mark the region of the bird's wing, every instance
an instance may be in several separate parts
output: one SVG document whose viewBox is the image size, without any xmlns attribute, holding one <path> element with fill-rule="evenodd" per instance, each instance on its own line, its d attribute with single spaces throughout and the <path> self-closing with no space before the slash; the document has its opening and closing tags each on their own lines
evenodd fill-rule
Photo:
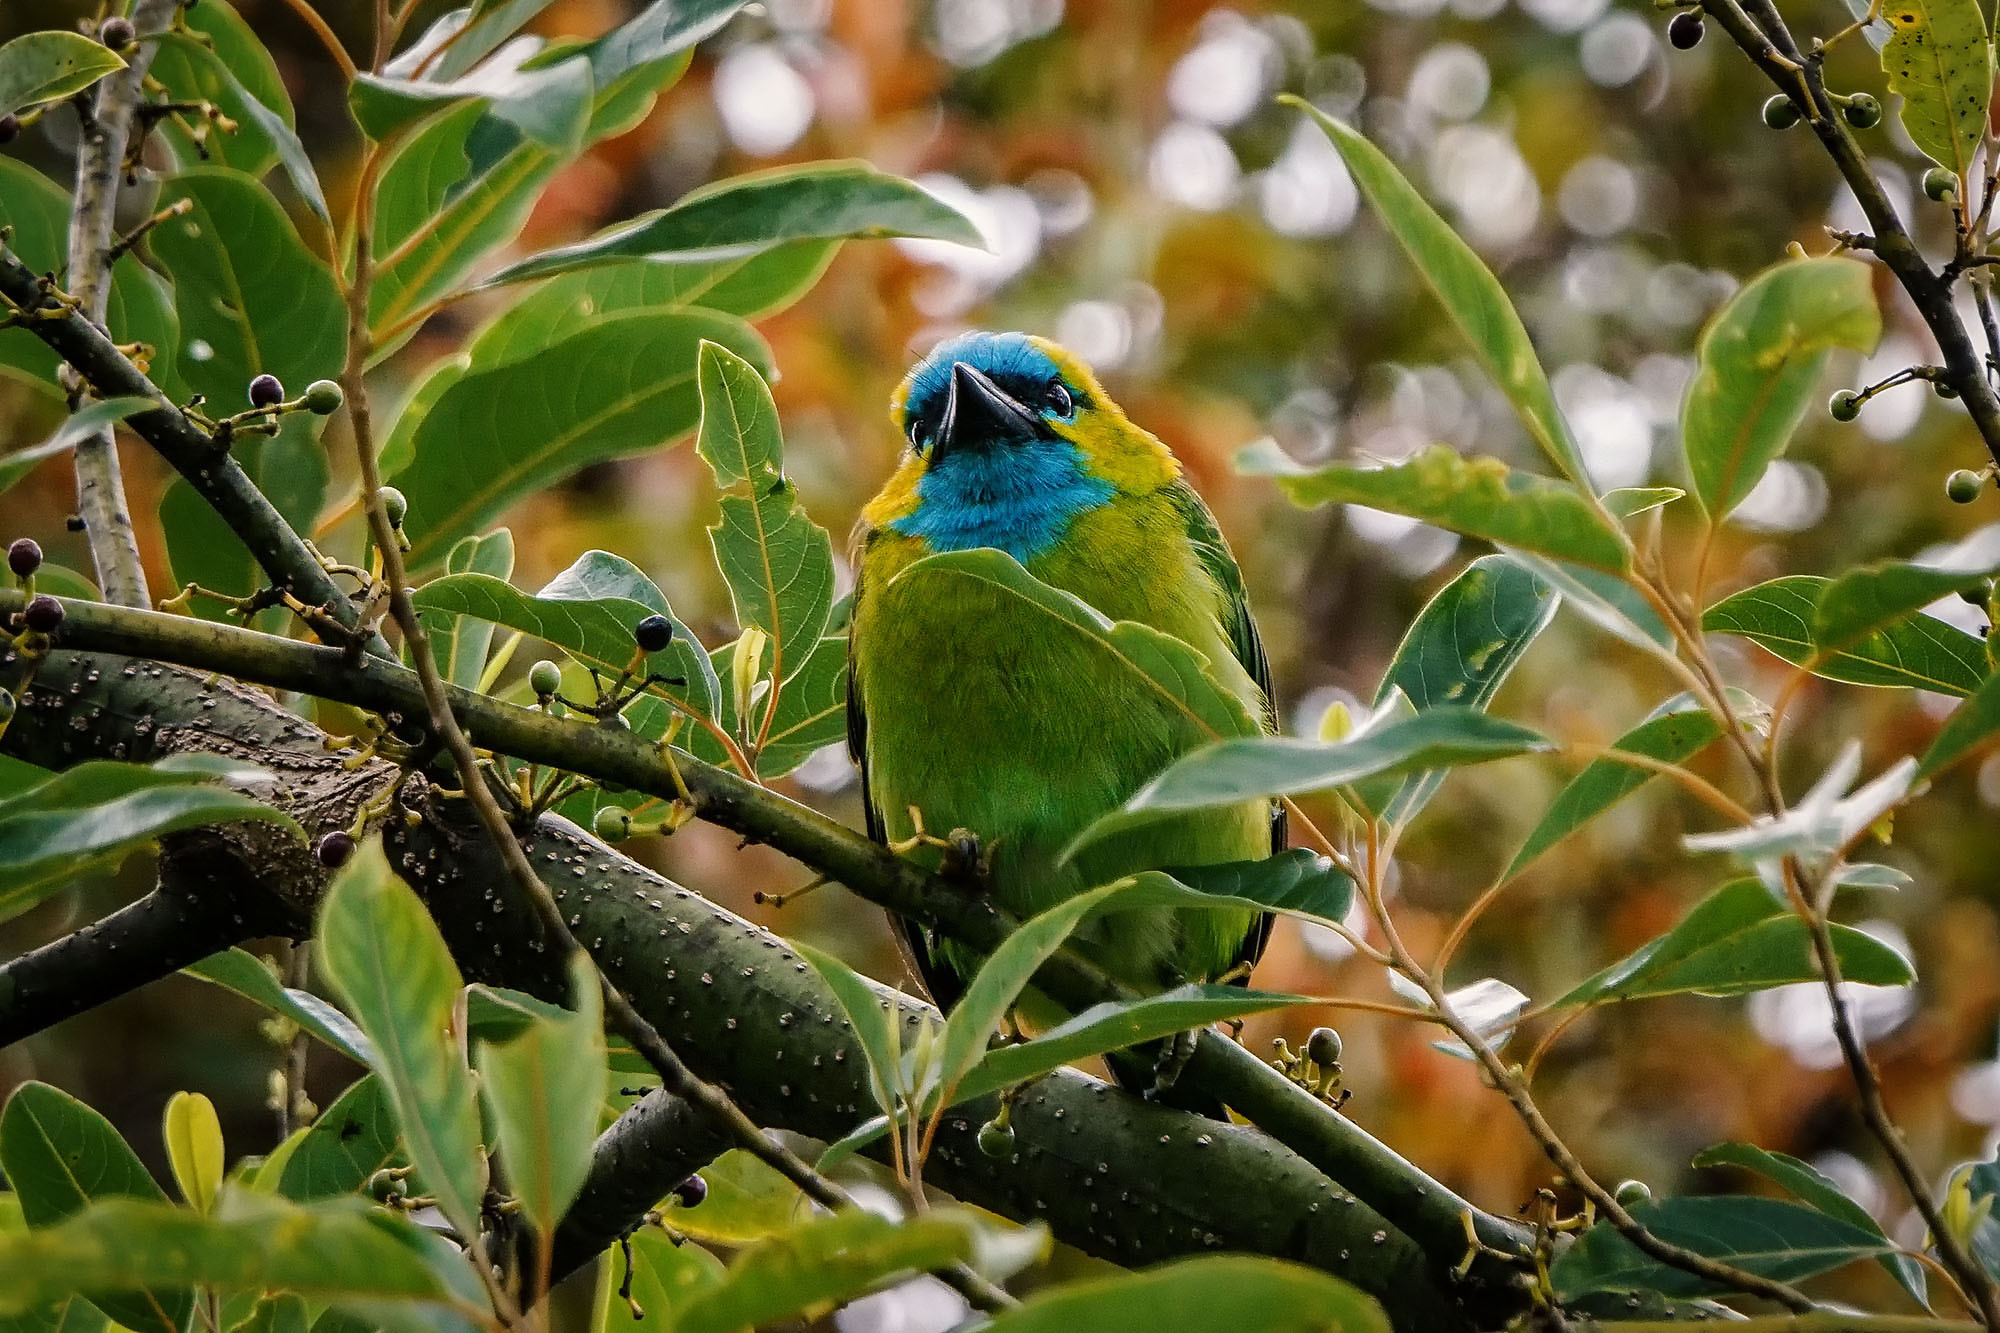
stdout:
<svg viewBox="0 0 2000 1333">
<path fill-rule="evenodd" d="M 866 587 L 866 549 L 875 532 L 864 524 L 857 526 L 851 546 L 856 579 L 850 618 L 846 710 L 847 740 L 850 756 L 859 766 L 865 827 L 869 839 L 886 846 L 888 842 L 886 819 L 874 798 L 867 755 L 867 722 L 858 684 L 855 626 Z M 941 1011 L 949 1011 L 962 995 L 964 986 L 957 973 L 934 955 L 926 929 L 918 923 L 892 911 L 887 915 L 920 979 Z"/>
<path fill-rule="evenodd" d="M 1167 492 L 1186 523 L 1188 537 L 1205 571 L 1216 585 L 1221 603 L 1223 625 L 1235 657 L 1262 693 L 1264 727 L 1274 735 L 1278 729 L 1269 660 L 1249 604 L 1240 569 L 1206 504 L 1185 480 L 1174 482 Z M 1247 984 L 1247 971 L 1260 959 L 1269 939 L 1276 916 L 1265 912 L 1252 925 L 1235 960 L 1246 969 L 1241 980 Z M 1288 846 L 1288 820 L 1283 802 L 1273 802 L 1271 817 L 1271 846 L 1274 856 Z"/>
</svg>

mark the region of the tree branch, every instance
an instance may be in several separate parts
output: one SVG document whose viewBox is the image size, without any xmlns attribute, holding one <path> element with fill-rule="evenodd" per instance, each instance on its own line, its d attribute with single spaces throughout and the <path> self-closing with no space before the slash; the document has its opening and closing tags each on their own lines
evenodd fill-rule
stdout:
<svg viewBox="0 0 2000 1333">
<path fill-rule="evenodd" d="M 80 138 L 68 242 L 67 282 L 84 318 L 101 326 L 106 318 L 110 291 L 116 206 L 135 106 L 141 98 L 143 80 L 157 50 L 156 36 L 170 24 L 180 0 L 137 0 L 130 18 L 139 40 L 126 54 L 126 67 L 98 82 L 88 112 L 80 111 Z M 112 430 L 107 426 L 84 437 L 74 448 L 73 459 L 79 513 L 84 522 L 100 588 L 110 602 L 143 608 L 152 604 L 128 507 Z"/>
<path fill-rule="evenodd" d="M 99 397 L 134 396 L 154 400 L 156 408 L 131 416 L 126 424 L 159 452 L 224 519 L 275 585 L 351 629 L 360 625 L 359 611 L 312 552 L 225 449 L 220 448 L 119 351 L 108 334 L 76 311 L 66 310 L 8 247 L 0 244 L 0 295 L 19 310 L 38 314 L 24 324 L 70 364 Z M 368 650 L 386 658 L 391 655 L 380 635 L 370 635 Z"/>
<path fill-rule="evenodd" d="M 718 1124 L 683 1099 L 657 1089 L 632 1106 L 597 1139 L 586 1182 L 553 1237 L 552 1280 L 559 1281 L 586 1264 L 633 1229 L 636 1220 L 658 1205 L 673 1188 L 730 1147 L 730 1139 Z"/>
</svg>

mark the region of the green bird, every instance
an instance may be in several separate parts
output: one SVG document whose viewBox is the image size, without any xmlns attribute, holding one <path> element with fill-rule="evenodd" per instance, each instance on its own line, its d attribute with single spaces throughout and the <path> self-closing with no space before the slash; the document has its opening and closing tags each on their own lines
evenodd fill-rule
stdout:
<svg viewBox="0 0 2000 1333">
<path fill-rule="evenodd" d="M 1283 809 L 1263 799 L 1163 819 L 1091 845 L 1065 864 L 1060 855 L 1082 829 L 1124 802 L 1173 760 L 1212 739 L 1175 706 L 1108 664 L 1103 649 L 1000 591 L 965 579 L 951 598 L 896 595 L 891 582 L 911 563 L 935 553 L 994 547 L 1110 619 L 1136 621 L 1182 640 L 1207 658 L 1210 672 L 1268 732 L 1275 729 L 1267 660 L 1234 556 L 1169 449 L 1127 417 L 1080 359 L 1051 341 L 1018 333 L 971 332 L 945 341 L 911 371 L 892 400 L 892 418 L 910 446 L 897 471 L 864 511 L 858 529 L 848 702 L 849 749 L 861 766 L 869 835 L 940 866 L 950 830 L 976 836 L 982 883 L 1001 907 L 1023 918 L 1136 870 L 1259 859 L 1285 847 Z M 1190 981 L 1243 980 L 1271 931 L 1267 913 L 1149 909 L 1108 915 L 1084 924 L 1074 942 L 1111 973 L 1147 992 Z M 950 1008 L 981 961 L 976 954 L 898 919 L 919 971 L 940 1006 Z"/>
</svg>

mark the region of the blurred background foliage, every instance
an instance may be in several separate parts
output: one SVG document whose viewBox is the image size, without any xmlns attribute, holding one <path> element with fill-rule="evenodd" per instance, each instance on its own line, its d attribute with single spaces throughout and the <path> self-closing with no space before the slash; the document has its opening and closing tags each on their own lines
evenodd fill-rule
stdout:
<svg viewBox="0 0 2000 1333">
<path fill-rule="evenodd" d="M 923 241 L 845 246 L 807 299 L 760 324 L 775 348 L 788 461 L 814 517 L 838 535 L 891 468 L 901 443 L 886 421 L 889 390 L 934 339 L 972 324 L 1050 334 L 1091 360 L 1129 412 L 1173 446 L 1218 514 L 1247 572 L 1290 730 L 1310 734 L 1330 702 L 1369 697 L 1404 624 L 1469 553 L 1445 532 L 1352 506 L 1305 514 L 1229 465 L 1236 448 L 1269 434 L 1299 458 L 1400 457 L 1433 441 L 1539 468 L 1530 446 L 1388 237 L 1366 217 L 1330 144 L 1273 95 L 1299 91 L 1384 145 L 1489 261 L 1521 308 L 1600 488 L 1676 480 L 1675 417 L 1701 323 L 1744 276 L 1858 218 L 1808 133 L 1767 131 L 1756 112 L 1768 89 L 1719 37 L 1684 53 L 1667 47 L 1662 14 L 1627 0 L 1386 0 L 1258 5 L 1197 0 L 771 0 L 734 20 L 644 123 L 563 169 L 516 245 L 535 250 L 674 199 L 701 182 L 764 164 L 852 156 L 918 179 L 979 221 L 989 254 Z M 1745 1139 L 1814 1161 L 1913 1244 L 1921 1235 L 1879 1175 L 1813 986 L 1737 1000 L 1672 999 L 1593 1011 L 1562 1036 L 1535 1074 L 1549 1116 L 1604 1179 L 1635 1175 L 1671 1191 L 1743 1187 L 1689 1173 L 1688 1156 L 1719 1139 Z M 1857 921 L 1914 954 L 1919 990 L 1856 994 L 1897 1114 L 1927 1171 L 1991 1151 L 2000 1122 L 1997 758 L 1956 770 L 1899 822 L 1881 856 L 1915 876 L 1913 890 L 1867 900 Z M 1946 503 L 1941 478 L 1980 456 L 1964 414 L 1920 385 L 1891 391 L 1850 426 L 1816 414 L 1728 528 L 1710 569 L 1716 589 L 1931 548 L 1991 520 L 1991 492 L 1969 508 Z M 1678 846 L 1707 816 L 1661 783 L 1539 861 L 1475 930 L 1459 975 L 1498 975 L 1544 1000 L 1664 929 L 1728 872 Z M 220 1106 L 233 1150 L 252 1151 L 275 1132 L 257 1093 L 278 1057 L 247 1004 L 176 978 L 0 1053 L 0 1087 L 43 1077 L 107 1111 L 143 1152 L 157 1152 L 159 1107 L 176 1088 L 203 1090 Z M 1548 1178 L 1547 1165 L 1505 1105 L 1416 1025 L 1338 1012 L 1353 1118 L 1484 1207 L 1509 1212 Z M 513 512 L 520 585 L 534 588 L 591 546 L 621 552 L 650 573 L 712 645 L 729 637 L 729 603 L 707 553 L 714 491 L 689 448 L 594 468 Z M 1394 880 L 1408 941 L 1422 956 L 1503 866 L 1573 765 L 1553 758 L 1461 771 L 1403 849 Z M 798 866 L 698 825 L 632 850 L 707 895 L 893 980 L 904 972 L 877 911 L 832 889 L 776 911 L 752 900 L 806 880 Z M 1605 744 L 1676 689 L 1662 672 L 1567 616 L 1533 649 L 1495 709 L 1567 739 Z M 1865 738 L 1869 770 L 1925 745 L 1950 700 L 1811 681 L 1791 716 L 1793 779 L 1801 789 L 1847 734 Z M 320 51 L 281 0 L 241 0 L 241 10 L 274 51 L 336 206 L 352 176 L 357 140 Z M 1284 921 L 1257 977 L 1267 988 L 1385 998 L 1381 971 Z M 6 535 L 35 535 L 60 564 L 89 567 L 60 461 L 0 497 Z M 144 865 L 0 927 L 6 953 L 54 936 L 143 890 Z M 1879 272 L 1888 335 L 1866 364 L 1837 361 L 1829 390 L 1929 358 L 1921 324 Z M 447 309 L 388 364 L 389 397 L 482 318 L 476 299 Z M 807 799 L 858 823 L 854 773 L 838 750 L 819 755 L 788 783 Z M 0 380 L 0 439 L 21 448 L 53 427 L 60 405 Z M 1906 218 L 1919 161 L 1893 116 L 1867 141 Z M 589 34 L 624 17 L 620 0 L 557 0 L 537 28 Z M 1716 644 L 1740 682 L 1770 698 L 1785 669 L 1729 639 Z M 64 116 L 8 149 L 67 181 Z M 1855 40 L 1829 61 L 1833 88 L 1881 92 L 1871 53 Z M 135 513 L 151 515 L 167 478 L 149 450 L 125 451 Z M 1328 1017 L 1297 1011 L 1246 1029 L 1258 1050 Z M 40 3 L 0 8 L 0 38 L 52 21 Z M 310 1084 L 324 1102 L 354 1074 L 320 1050 Z M 155 524 L 141 523 L 154 587 L 174 587 Z M 336 30 L 359 44 L 366 6 L 326 5 Z M 1831 0 L 1794 23 L 1825 35 L 1847 22 Z M 1949 217 L 1933 206 L 1916 217 L 1919 235 L 1937 243 Z M 348 450 L 334 446 L 335 497 L 353 492 Z"/>
</svg>

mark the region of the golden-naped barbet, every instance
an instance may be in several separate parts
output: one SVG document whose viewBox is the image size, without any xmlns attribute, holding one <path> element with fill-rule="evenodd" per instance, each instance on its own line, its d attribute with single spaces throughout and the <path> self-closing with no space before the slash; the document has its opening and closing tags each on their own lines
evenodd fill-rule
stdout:
<svg viewBox="0 0 2000 1333">
<path fill-rule="evenodd" d="M 1283 812 L 1265 799 L 1158 820 L 1090 845 L 1065 864 L 1060 855 L 1086 825 L 1122 804 L 1170 762 L 1208 740 L 1179 708 L 1107 666 L 1102 651 L 1006 594 L 963 579 L 950 599 L 885 595 L 899 571 L 930 554 L 993 547 L 1110 619 L 1135 621 L 1176 637 L 1206 656 L 1212 676 L 1272 730 L 1268 664 L 1236 564 L 1210 513 L 1165 445 L 1127 417 L 1081 360 L 1052 341 L 1018 333 L 971 332 L 944 341 L 911 371 L 893 398 L 892 417 L 909 446 L 895 474 L 864 511 L 858 529 L 848 708 L 850 750 L 861 766 L 868 829 L 879 842 L 907 846 L 935 867 L 948 861 L 944 835 L 962 829 L 976 836 L 984 883 L 1001 907 L 1023 918 L 1134 871 L 1265 858 L 1285 845 Z M 1114 975 L 1147 992 L 1189 981 L 1241 980 L 1269 937 L 1270 917 L 1248 912 L 1149 909 L 1115 913 L 1084 923 L 1073 941 Z M 961 947 L 899 920 L 920 972 L 939 1004 L 950 1008 L 981 960 Z"/>
</svg>

